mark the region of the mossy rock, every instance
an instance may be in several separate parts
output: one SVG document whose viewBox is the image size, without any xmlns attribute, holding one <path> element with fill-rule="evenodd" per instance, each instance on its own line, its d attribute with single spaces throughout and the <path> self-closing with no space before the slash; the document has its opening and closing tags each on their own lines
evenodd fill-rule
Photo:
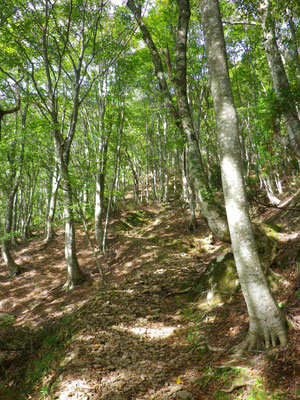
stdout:
<svg viewBox="0 0 300 400">
<path fill-rule="evenodd" d="M 137 226 L 142 223 L 144 222 L 145 217 L 145 213 L 142 211 L 139 211 L 135 212 L 130 212 L 126 215 L 125 219 L 127 223 L 133 226 Z"/>
<path fill-rule="evenodd" d="M 135 212 L 128 212 L 124 218 L 117 221 L 116 226 L 117 230 L 123 231 L 127 231 L 131 230 L 135 227 L 143 224 L 145 220 L 145 212 L 139 210 Z"/>
<path fill-rule="evenodd" d="M 231 253 L 227 253 L 220 256 L 214 260 L 207 266 L 205 271 L 194 283 L 188 294 L 189 300 L 193 300 L 199 297 L 201 302 L 205 301 L 209 305 L 215 304 L 231 297 L 239 287 L 239 282 L 235 264 L 233 254 Z"/>
<path fill-rule="evenodd" d="M 133 229 L 133 226 L 132 226 L 125 221 L 121 219 L 122 220 L 117 221 L 115 225 L 117 230 L 120 231 L 125 231 L 125 232 L 130 230 Z"/>
<path fill-rule="evenodd" d="M 257 247 L 258 254 L 262 263 L 267 267 L 271 265 L 275 261 L 279 246 L 279 233 L 282 232 L 282 228 L 277 225 L 273 224 L 268 224 L 263 223 L 263 224 L 253 224 L 254 230 L 254 235 Z"/>
<path fill-rule="evenodd" d="M 194 248 L 201 253 L 210 253 L 213 248 L 214 240 L 212 235 L 208 235 L 207 237 L 198 237 L 195 235 L 181 235 L 180 238 L 182 243 Z"/>
</svg>

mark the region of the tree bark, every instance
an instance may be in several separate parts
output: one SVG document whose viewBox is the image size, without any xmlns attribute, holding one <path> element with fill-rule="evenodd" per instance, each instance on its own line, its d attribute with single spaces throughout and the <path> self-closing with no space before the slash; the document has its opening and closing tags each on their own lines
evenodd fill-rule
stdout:
<svg viewBox="0 0 300 400">
<path fill-rule="evenodd" d="M 71 145 L 71 141 L 67 142 L 62 140 L 62 135 L 58 130 L 54 129 L 53 132 L 55 147 L 56 159 L 58 163 L 59 167 L 60 176 L 63 195 L 64 216 L 65 226 L 65 257 L 67 268 L 67 279 L 64 287 L 66 290 L 73 289 L 75 285 L 79 284 L 86 279 L 86 274 L 82 272 L 79 266 L 76 253 L 75 231 L 75 227 L 73 209 L 74 209 L 72 191 L 71 183 L 69 175 L 69 154 Z"/>
<path fill-rule="evenodd" d="M 277 43 L 275 33 L 275 25 L 271 13 L 271 0 L 263 0 L 261 4 L 261 17 L 264 39 L 263 43 L 266 56 L 273 84 L 274 90 L 278 98 L 282 103 L 282 115 L 289 134 L 290 144 L 292 150 L 300 159 L 300 122 L 293 97 L 291 92 L 289 83 Z"/>
<path fill-rule="evenodd" d="M 7 110 L 2 110 L 0 107 L 0 142 L 1 140 L 1 134 L 2 118 L 6 115 L 11 114 L 16 112 L 20 109 L 21 105 L 21 100 L 19 96 L 18 95 L 17 104 L 16 106 L 12 108 Z"/>
<path fill-rule="evenodd" d="M 57 195 L 60 179 L 59 172 L 59 168 L 56 162 L 54 169 L 52 177 L 51 188 L 51 192 L 49 202 L 47 218 L 46 223 L 46 237 L 44 241 L 45 246 L 51 242 L 51 241 L 55 236 L 54 227 L 53 225 L 56 207 L 56 203 Z"/>
<path fill-rule="evenodd" d="M 119 133 L 118 141 L 116 149 L 114 172 L 113 180 L 111 186 L 109 195 L 107 208 L 106 213 L 105 224 L 103 233 L 102 250 L 103 254 L 106 254 L 106 247 L 107 235 L 109 219 L 110 215 L 110 211 L 112 203 L 113 196 L 113 192 L 115 188 L 115 185 L 117 177 L 119 163 L 120 159 L 120 155 L 121 145 L 123 133 L 124 115 L 124 111 L 120 109 L 119 114 L 119 125 L 118 129 Z"/>
<path fill-rule="evenodd" d="M 237 118 L 229 77 L 224 36 L 218 0 L 201 0 L 200 6 L 210 73 L 212 94 L 217 126 L 219 151 L 221 163 L 222 181 L 232 246 L 236 265 L 242 290 L 246 301 L 249 315 L 249 329 L 248 336 L 239 349 L 252 349 L 263 346 L 267 348 L 271 345 L 276 345 L 278 341 L 283 345 L 287 344 L 286 325 L 285 320 L 271 293 L 259 261 L 251 225 L 243 177 Z"/>
<path fill-rule="evenodd" d="M 154 42 L 145 24 L 141 15 L 141 9 L 135 5 L 134 0 L 128 0 L 127 5 L 132 12 L 140 28 L 144 40 L 152 56 L 156 76 L 163 96 L 165 109 L 169 111 L 172 118 L 175 124 L 186 138 L 189 149 L 189 170 L 191 175 L 194 180 L 194 184 L 197 191 L 202 214 L 209 227 L 216 237 L 224 241 L 229 241 L 229 232 L 226 218 L 222 214 L 220 208 L 215 202 L 211 193 L 204 170 L 200 151 L 192 120 L 187 98 L 186 87 L 186 49 L 187 37 L 190 14 L 189 0 L 177 0 L 179 10 L 179 14 L 176 41 L 176 75 L 173 81 L 176 94 L 178 111 L 174 105 L 164 73 L 163 66 L 161 59 Z M 167 62 L 169 73 L 171 75 L 171 69 Z"/>
<path fill-rule="evenodd" d="M 21 270 L 18 264 L 16 263 L 11 255 L 11 239 L 12 229 L 13 213 L 14 201 L 18 187 L 19 183 L 17 179 L 17 181 L 14 185 L 11 190 L 7 195 L 6 206 L 6 210 L 4 230 L 4 237 L 2 241 L 2 247 L 1 247 L 3 259 L 11 277 L 13 277 L 21 273 Z"/>
</svg>

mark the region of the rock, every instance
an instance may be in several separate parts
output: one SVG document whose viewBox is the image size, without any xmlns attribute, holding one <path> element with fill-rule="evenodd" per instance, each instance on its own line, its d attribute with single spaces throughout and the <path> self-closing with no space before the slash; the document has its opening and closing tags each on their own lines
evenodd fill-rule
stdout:
<svg viewBox="0 0 300 400">
<path fill-rule="evenodd" d="M 188 297 L 192 300 L 203 293 L 202 298 L 206 302 L 210 304 L 215 304 L 231 296 L 238 288 L 239 284 L 234 258 L 232 253 L 226 253 L 213 260 L 206 268 L 205 272 L 196 280 L 193 286 L 188 293 Z"/>
<path fill-rule="evenodd" d="M 193 395 L 189 392 L 183 390 L 176 393 L 176 398 L 182 400 L 194 400 L 194 399 Z"/>
<path fill-rule="evenodd" d="M 171 384 L 169 391 L 171 394 L 181 391 L 183 389 L 183 385 L 177 384 L 173 384 L 172 386 Z"/>
<path fill-rule="evenodd" d="M 126 383 L 127 382 L 122 379 L 120 379 L 115 381 L 110 384 L 110 387 L 115 390 L 119 390 L 123 388 Z"/>
</svg>

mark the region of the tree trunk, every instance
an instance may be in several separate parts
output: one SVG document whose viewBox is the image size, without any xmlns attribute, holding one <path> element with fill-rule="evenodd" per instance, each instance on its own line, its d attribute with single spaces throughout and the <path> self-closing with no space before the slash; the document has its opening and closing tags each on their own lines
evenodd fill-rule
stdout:
<svg viewBox="0 0 300 400">
<path fill-rule="evenodd" d="M 290 144 L 292 150 L 300 159 L 300 122 L 293 97 L 290 88 L 288 80 L 279 49 L 276 40 L 274 21 L 271 14 L 271 0 L 263 0 L 261 4 L 262 25 L 264 37 L 264 41 L 263 44 L 275 92 L 278 98 L 282 103 L 282 115 L 289 134 Z"/>
<path fill-rule="evenodd" d="M 16 264 L 11 255 L 11 241 L 12 227 L 13 213 L 14 201 L 18 187 L 18 181 L 13 187 L 11 191 L 7 194 L 6 207 L 6 212 L 4 230 L 4 237 L 2 241 L 2 247 L 1 247 L 3 259 L 11 277 L 13 277 L 21 273 L 20 267 Z"/>
<path fill-rule="evenodd" d="M 96 185 L 95 208 L 95 236 L 98 246 L 98 248 L 101 248 L 103 239 L 103 226 L 102 226 L 104 214 L 104 202 L 105 180 L 105 172 L 103 171 L 99 171 L 98 169 L 96 176 Z"/>
<path fill-rule="evenodd" d="M 62 185 L 63 195 L 64 212 L 65 228 L 65 258 L 67 266 L 67 280 L 65 286 L 66 289 L 72 289 L 76 285 L 80 283 L 85 280 L 86 276 L 81 270 L 77 260 L 75 238 L 75 228 L 73 210 L 73 204 L 71 183 L 69 178 L 69 174 L 67 165 L 62 161 L 60 168 L 60 172 Z"/>
<path fill-rule="evenodd" d="M 201 14 L 211 79 L 211 88 L 217 126 L 219 151 L 221 162 L 222 180 L 228 221 L 235 261 L 243 294 L 245 298 L 249 314 L 250 323 L 248 336 L 240 347 L 241 350 L 273 345 L 279 341 L 284 346 L 287 342 L 286 327 L 285 320 L 271 293 L 259 261 L 251 225 L 243 177 L 236 110 L 234 104 L 227 64 L 225 43 L 219 7 L 218 0 L 201 0 Z"/>
<path fill-rule="evenodd" d="M 114 173 L 113 180 L 111 185 L 106 214 L 105 224 L 103 234 L 102 246 L 102 250 L 103 254 L 106 254 L 106 246 L 107 236 L 108 226 L 110 214 L 111 204 L 112 206 L 113 193 L 115 186 L 118 170 L 119 163 L 120 159 L 120 155 L 121 145 L 123 133 L 124 115 L 124 111 L 120 109 L 120 113 L 119 115 L 120 119 L 119 128 L 119 135 L 118 142 L 116 150 L 115 160 Z"/>
<path fill-rule="evenodd" d="M 189 205 L 190 218 L 189 225 L 189 230 L 194 232 L 197 228 L 197 222 L 195 206 L 194 193 L 191 180 L 189 175 L 187 159 L 189 156 L 186 150 L 184 150 L 183 155 L 183 165 L 182 172 L 183 178 L 184 192 L 186 196 L 186 200 L 188 201 Z"/>
<path fill-rule="evenodd" d="M 13 232 L 17 232 L 18 208 L 18 193 L 16 192 L 14 199 L 13 209 L 12 226 L 12 230 Z M 17 246 L 18 244 L 17 235 L 13 235 L 13 236 L 11 239 L 12 246 Z"/>
<path fill-rule="evenodd" d="M 74 205 L 73 207 L 72 189 L 68 170 L 69 158 L 70 144 L 62 143 L 60 132 L 54 130 L 53 134 L 55 141 L 55 148 L 56 158 L 59 164 L 60 176 L 63 195 L 64 218 L 65 224 L 65 258 L 67 266 L 67 280 L 65 284 L 65 290 L 73 289 L 75 285 L 79 284 L 86 279 L 86 275 L 81 270 L 79 266 L 76 253 L 75 234 L 75 227 L 73 211 Z"/>
<path fill-rule="evenodd" d="M 202 214 L 209 227 L 218 239 L 229 241 L 229 233 L 227 221 L 219 207 L 214 201 L 205 175 L 200 151 L 194 129 L 191 115 L 187 99 L 186 86 L 186 49 L 187 37 L 190 14 L 189 2 L 186 0 L 177 0 L 179 12 L 178 26 L 176 40 L 176 76 L 173 80 L 174 86 L 176 93 L 178 111 L 174 106 L 164 73 L 162 62 L 154 42 L 145 24 L 141 15 L 141 9 L 135 5 L 134 0 L 128 0 L 127 5 L 133 13 L 142 33 L 143 38 L 148 47 L 151 54 L 160 89 L 163 95 L 165 109 L 169 111 L 174 122 L 186 138 L 189 149 L 189 171 L 194 180 L 194 185 L 198 195 Z M 168 54 L 164 54 L 169 73 L 171 75 L 171 67 L 168 58 Z"/>
<path fill-rule="evenodd" d="M 293 58 L 297 71 L 297 76 L 300 81 L 300 63 L 299 59 L 298 42 L 296 32 L 296 28 L 292 17 L 290 9 L 289 12 L 289 26 L 293 43 Z"/>
<path fill-rule="evenodd" d="M 101 249 L 103 240 L 103 225 L 102 227 L 104 216 L 104 199 L 105 189 L 106 167 L 107 160 L 108 142 L 108 137 L 100 143 L 98 150 L 97 168 L 96 179 L 96 184 L 95 207 L 95 236 L 97 243 L 99 249 Z"/>
<path fill-rule="evenodd" d="M 46 237 L 44 241 L 45 245 L 49 244 L 54 237 L 55 237 L 54 226 L 53 224 L 55 215 L 56 205 L 57 194 L 60 180 L 59 172 L 59 168 L 57 164 L 56 162 L 52 176 L 51 191 L 49 202 L 47 218 L 46 223 Z"/>
</svg>

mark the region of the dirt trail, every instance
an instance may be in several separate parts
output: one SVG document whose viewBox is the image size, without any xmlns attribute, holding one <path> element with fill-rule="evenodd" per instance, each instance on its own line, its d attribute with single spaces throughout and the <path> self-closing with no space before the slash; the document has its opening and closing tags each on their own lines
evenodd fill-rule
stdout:
<svg viewBox="0 0 300 400">
<path fill-rule="evenodd" d="M 195 304 L 187 303 L 185 291 L 202 273 L 206 265 L 220 250 L 221 244 L 208 240 L 210 253 L 200 253 L 195 249 L 182 243 L 182 234 L 187 238 L 192 236 L 186 229 L 187 218 L 184 210 L 169 205 L 163 208 L 145 207 L 141 223 L 134 224 L 126 231 L 120 230 L 120 220 L 126 221 L 126 211 L 112 223 L 108 255 L 101 259 L 109 285 L 103 287 L 82 233 L 78 233 L 78 257 L 81 266 L 92 275 L 93 279 L 67 293 L 60 292 L 65 278 L 62 232 L 46 250 L 39 240 L 34 240 L 31 245 L 16 250 L 17 260 L 25 270 L 24 274 L 11 281 L 1 281 L 0 305 L 1 311 L 14 316 L 17 327 L 35 329 L 46 324 L 55 325 L 60 318 L 68 313 L 72 315 L 75 328 L 68 343 L 61 351 L 59 359 L 53 361 L 50 369 L 31 397 L 8 398 L 4 400 L 40 399 L 41 388 L 48 388 L 44 399 L 121 400 L 172 399 L 201 400 L 215 399 L 215 393 L 223 389 L 227 391 L 235 380 L 231 372 L 224 376 L 218 372 L 230 358 L 222 353 L 214 353 L 198 345 L 204 341 L 215 347 L 225 348 L 239 341 L 247 328 L 246 310 L 241 294 L 237 294 L 234 303 L 221 305 L 207 312 L 204 319 L 195 319 L 195 315 L 200 315 Z M 286 376 L 281 388 L 293 389 L 298 376 L 295 372 L 298 363 L 288 363 L 297 348 L 292 347 L 273 360 L 272 368 L 277 373 L 268 375 L 267 388 L 280 376 Z M 234 393 L 240 390 L 244 397 L 251 391 L 256 379 L 269 373 L 265 358 L 260 354 L 256 354 L 255 368 L 242 359 L 237 366 L 248 370 L 242 386 L 231 389 Z M 196 234 L 204 238 L 209 236 L 203 225 Z M 280 365 L 285 365 L 285 371 L 275 369 Z M 295 331 L 290 335 L 293 344 Z M 212 371 L 216 366 L 217 372 L 214 376 Z M 2 353 L 7 357 L 7 350 Z"/>
</svg>

